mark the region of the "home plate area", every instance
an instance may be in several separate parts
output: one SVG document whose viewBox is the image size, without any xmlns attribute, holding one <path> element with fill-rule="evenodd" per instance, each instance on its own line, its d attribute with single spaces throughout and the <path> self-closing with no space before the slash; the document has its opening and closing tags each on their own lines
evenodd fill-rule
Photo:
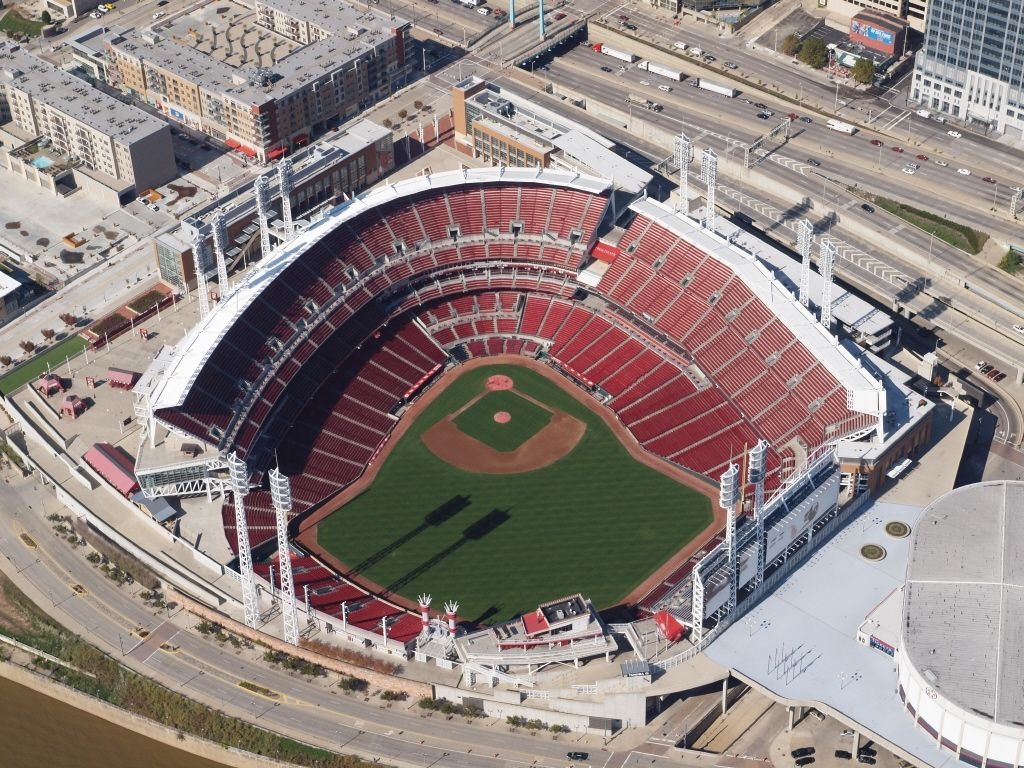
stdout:
<svg viewBox="0 0 1024 768">
<path fill-rule="evenodd" d="M 513 379 L 504 375 L 488 376 L 482 391 L 459 409 L 437 422 L 423 434 L 422 439 L 427 448 L 440 459 L 451 465 L 466 471 L 489 474 L 506 474 L 527 472 L 551 465 L 572 451 L 585 433 L 586 425 L 581 421 L 561 411 L 552 409 L 529 395 L 516 391 Z"/>
</svg>

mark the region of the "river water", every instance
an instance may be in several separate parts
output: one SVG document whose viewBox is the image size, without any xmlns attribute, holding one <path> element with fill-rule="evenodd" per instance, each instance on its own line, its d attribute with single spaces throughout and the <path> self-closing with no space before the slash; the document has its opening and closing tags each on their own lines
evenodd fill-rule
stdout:
<svg viewBox="0 0 1024 768">
<path fill-rule="evenodd" d="M 15 768 L 170 768 L 225 768 L 222 764 L 216 763 L 153 740 L 1 677 L 0 680 L 0 765 Z"/>
</svg>

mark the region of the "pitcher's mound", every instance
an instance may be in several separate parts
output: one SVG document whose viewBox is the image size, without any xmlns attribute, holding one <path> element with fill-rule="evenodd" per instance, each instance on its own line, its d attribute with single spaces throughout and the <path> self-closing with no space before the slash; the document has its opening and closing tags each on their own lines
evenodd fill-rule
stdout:
<svg viewBox="0 0 1024 768">
<path fill-rule="evenodd" d="M 499 411 L 494 414 L 493 419 L 496 423 L 505 424 L 511 421 L 511 415 L 506 411 Z"/>
</svg>

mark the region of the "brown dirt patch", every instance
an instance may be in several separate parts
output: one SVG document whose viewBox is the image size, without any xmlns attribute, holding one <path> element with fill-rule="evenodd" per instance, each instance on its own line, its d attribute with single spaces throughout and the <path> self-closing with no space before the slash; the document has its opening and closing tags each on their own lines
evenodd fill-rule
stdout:
<svg viewBox="0 0 1024 768">
<path fill-rule="evenodd" d="M 514 384 L 513 380 L 509 377 L 504 375 L 495 375 L 488 377 L 486 383 L 486 389 L 490 391 L 508 390 L 513 388 Z"/>
<path fill-rule="evenodd" d="M 421 440 L 433 454 L 443 461 L 462 470 L 484 474 L 510 474 L 528 472 L 548 466 L 561 459 L 576 447 L 585 432 L 586 424 L 563 412 L 555 411 L 547 425 L 513 451 L 502 452 L 462 432 L 455 424 L 451 415 L 441 420 L 424 432 Z"/>
</svg>

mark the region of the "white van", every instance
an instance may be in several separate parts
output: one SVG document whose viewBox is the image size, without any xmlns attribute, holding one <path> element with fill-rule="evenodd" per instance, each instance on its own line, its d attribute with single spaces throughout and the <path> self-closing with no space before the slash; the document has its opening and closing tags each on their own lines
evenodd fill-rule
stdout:
<svg viewBox="0 0 1024 768">
<path fill-rule="evenodd" d="M 672 91 L 672 87 L 667 85 L 658 85 L 658 89 L 664 92 L 670 92 Z"/>
<path fill-rule="evenodd" d="M 476 9 L 478 13 L 484 16 L 489 16 L 491 13 L 491 9 L 486 7 L 480 7 Z"/>
<path fill-rule="evenodd" d="M 931 117 L 931 112 L 926 109 L 916 109 L 916 115 L 926 119 Z"/>
</svg>

